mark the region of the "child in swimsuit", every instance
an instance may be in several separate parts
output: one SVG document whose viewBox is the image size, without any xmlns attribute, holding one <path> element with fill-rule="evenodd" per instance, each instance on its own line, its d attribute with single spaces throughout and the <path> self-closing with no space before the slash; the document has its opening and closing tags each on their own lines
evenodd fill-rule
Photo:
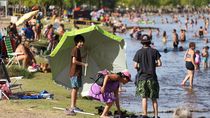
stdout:
<svg viewBox="0 0 210 118">
<path fill-rule="evenodd" d="M 195 61 L 196 69 L 199 70 L 200 66 L 201 58 L 200 51 L 198 50 L 196 50 L 195 55 Z"/>
<path fill-rule="evenodd" d="M 204 68 L 207 68 L 208 66 L 208 58 L 209 56 L 208 51 L 209 47 L 207 46 L 205 46 L 202 51 L 202 60 Z"/>
</svg>

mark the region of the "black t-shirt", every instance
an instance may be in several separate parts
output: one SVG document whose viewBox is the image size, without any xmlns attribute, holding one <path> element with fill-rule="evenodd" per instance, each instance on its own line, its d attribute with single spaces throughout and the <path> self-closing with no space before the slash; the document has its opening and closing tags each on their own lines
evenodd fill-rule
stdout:
<svg viewBox="0 0 210 118">
<path fill-rule="evenodd" d="M 156 70 L 156 62 L 161 56 L 159 52 L 157 50 L 150 47 L 146 48 L 142 47 L 144 48 L 142 48 L 136 52 L 135 56 L 134 57 L 133 61 L 137 62 L 139 64 L 139 68 L 138 71 L 139 75 L 138 79 L 142 80 L 155 79 L 155 80 L 157 79 Z"/>
</svg>

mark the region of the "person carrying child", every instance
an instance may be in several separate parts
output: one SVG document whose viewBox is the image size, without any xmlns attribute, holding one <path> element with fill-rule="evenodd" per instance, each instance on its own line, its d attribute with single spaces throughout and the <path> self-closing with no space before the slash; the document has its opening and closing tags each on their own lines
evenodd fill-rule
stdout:
<svg viewBox="0 0 210 118">
<path fill-rule="evenodd" d="M 89 92 L 89 96 L 94 99 L 99 101 L 104 102 L 106 103 L 105 107 L 100 117 L 101 118 L 109 118 L 108 114 L 109 110 L 113 104 L 115 102 L 117 109 L 118 113 L 121 114 L 119 100 L 119 95 L 118 91 L 120 83 L 126 84 L 127 83 L 130 81 L 131 81 L 131 73 L 130 75 L 129 71 L 126 70 L 118 73 L 110 73 L 106 75 L 105 76 L 102 85 L 95 83 L 92 86 Z"/>
<path fill-rule="evenodd" d="M 205 46 L 202 51 L 202 60 L 204 68 L 208 68 L 208 59 L 209 55 L 208 51 L 209 47 L 207 46 Z"/>
</svg>

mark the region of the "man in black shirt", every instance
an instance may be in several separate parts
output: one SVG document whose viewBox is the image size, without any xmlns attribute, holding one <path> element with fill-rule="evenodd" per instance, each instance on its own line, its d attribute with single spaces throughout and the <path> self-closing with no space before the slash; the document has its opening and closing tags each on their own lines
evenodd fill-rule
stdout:
<svg viewBox="0 0 210 118">
<path fill-rule="evenodd" d="M 141 39 L 141 43 L 143 44 L 143 47 L 137 51 L 135 55 L 133 60 L 135 69 L 137 69 L 138 72 L 136 78 L 136 86 L 137 86 L 136 90 L 136 94 L 141 96 L 142 98 L 143 117 L 143 118 L 147 118 L 147 99 L 150 98 L 152 99 L 154 114 L 154 118 L 158 118 L 158 107 L 157 98 L 159 98 L 159 84 L 157 78 L 156 71 L 156 67 L 158 67 L 162 65 L 160 58 L 161 56 L 159 52 L 157 50 L 150 47 L 151 41 L 148 35 L 143 35 Z"/>
</svg>

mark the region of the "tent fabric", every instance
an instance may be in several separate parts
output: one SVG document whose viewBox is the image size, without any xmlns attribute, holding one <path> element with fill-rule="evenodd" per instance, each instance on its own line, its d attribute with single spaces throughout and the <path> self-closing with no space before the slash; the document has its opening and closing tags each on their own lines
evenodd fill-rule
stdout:
<svg viewBox="0 0 210 118">
<path fill-rule="evenodd" d="M 86 83 L 90 83 L 94 81 L 89 78 L 95 76 L 96 73 L 101 70 L 106 69 L 107 69 L 113 72 L 118 72 L 123 70 L 127 68 L 125 56 L 125 43 L 123 39 L 106 31 L 95 25 L 87 28 L 76 30 L 71 31 L 65 33 L 56 47 L 51 54 L 50 53 L 49 60 L 50 64 L 52 73 L 52 77 L 55 82 L 64 86 L 68 88 L 70 87 L 69 72 L 71 58 L 70 57 L 71 50 L 75 45 L 73 40 L 75 35 L 81 34 L 85 39 L 85 45 L 83 49 L 81 49 L 81 51 L 82 55 L 86 53 L 88 54 L 88 59 L 83 60 L 83 62 L 88 61 L 87 75 L 82 77 L 83 79 L 83 83 L 88 82 Z M 84 68 L 83 71 L 84 73 Z"/>
</svg>

